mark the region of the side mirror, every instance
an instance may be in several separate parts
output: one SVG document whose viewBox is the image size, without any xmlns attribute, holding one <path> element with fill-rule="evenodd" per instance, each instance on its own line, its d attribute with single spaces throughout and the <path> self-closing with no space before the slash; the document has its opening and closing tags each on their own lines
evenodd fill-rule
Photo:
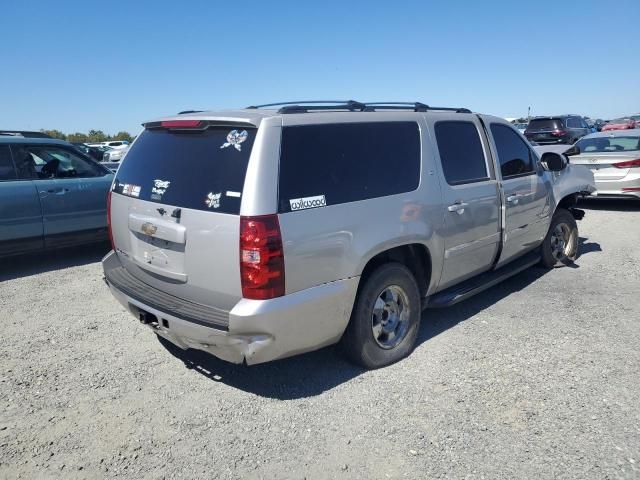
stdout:
<svg viewBox="0 0 640 480">
<path fill-rule="evenodd" d="M 564 157 L 560 154 L 553 152 L 545 152 L 541 158 L 541 162 L 544 168 L 549 171 L 556 172 L 561 171 L 566 168 L 567 163 Z"/>
</svg>

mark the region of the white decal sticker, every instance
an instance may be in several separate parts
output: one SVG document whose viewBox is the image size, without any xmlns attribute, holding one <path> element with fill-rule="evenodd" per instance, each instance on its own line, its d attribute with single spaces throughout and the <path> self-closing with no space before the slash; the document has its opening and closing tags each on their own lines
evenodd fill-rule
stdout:
<svg viewBox="0 0 640 480">
<path fill-rule="evenodd" d="M 220 204 L 220 200 L 222 193 L 218 193 L 214 194 L 213 192 L 210 192 L 207 196 L 205 200 L 205 204 L 206 204 L 208 208 L 215 208 L 215 209 L 219 208 Z"/>
<path fill-rule="evenodd" d="M 170 181 L 166 181 L 158 179 L 154 179 L 154 188 L 152 188 L 152 194 L 155 194 L 159 196 L 162 196 L 170 186 Z"/>
<path fill-rule="evenodd" d="M 241 197 L 241 192 L 231 191 L 226 191 L 226 196 L 230 197 L 234 197 L 239 198 Z"/>
<path fill-rule="evenodd" d="M 321 195 L 317 196 L 309 197 L 294 199 L 290 199 L 290 206 L 292 211 L 313 208 L 322 207 L 326 206 L 325 195 Z"/>
<path fill-rule="evenodd" d="M 223 149 L 233 145 L 236 150 L 241 151 L 241 144 L 247 139 L 248 135 L 246 130 L 239 132 L 236 130 L 232 130 L 227 136 L 227 142 L 223 144 L 220 148 Z"/>
<path fill-rule="evenodd" d="M 141 189 L 141 187 L 139 186 L 132 186 L 131 192 L 131 196 L 136 197 L 136 198 L 139 197 Z"/>
</svg>

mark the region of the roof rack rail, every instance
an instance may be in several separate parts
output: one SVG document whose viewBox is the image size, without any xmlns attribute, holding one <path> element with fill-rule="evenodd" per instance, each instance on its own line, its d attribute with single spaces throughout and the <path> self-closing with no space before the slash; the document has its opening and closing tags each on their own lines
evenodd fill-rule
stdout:
<svg viewBox="0 0 640 480">
<path fill-rule="evenodd" d="M 254 109 L 279 106 L 278 113 L 306 113 L 310 111 L 337 110 L 342 110 L 366 112 L 373 112 L 381 110 L 411 110 L 415 112 L 438 111 L 450 111 L 458 113 L 472 113 L 469 109 L 457 107 L 435 107 L 419 102 L 360 102 L 353 100 L 339 100 L 333 101 L 323 100 L 321 101 L 310 101 L 282 102 L 246 107 L 249 109 Z"/>
<path fill-rule="evenodd" d="M 188 114 L 195 113 L 199 113 L 203 111 L 204 110 L 186 110 L 178 112 L 178 115 Z"/>
<path fill-rule="evenodd" d="M 14 130 L 6 130 L 0 129 L 0 136 L 15 136 L 27 138 L 53 138 L 45 132 L 32 131 Z"/>
</svg>

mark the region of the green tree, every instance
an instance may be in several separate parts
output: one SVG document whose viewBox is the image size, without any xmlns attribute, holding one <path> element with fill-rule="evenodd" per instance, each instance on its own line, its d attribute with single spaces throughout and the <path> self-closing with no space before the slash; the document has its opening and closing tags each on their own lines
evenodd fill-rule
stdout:
<svg viewBox="0 0 640 480">
<path fill-rule="evenodd" d="M 89 141 L 87 134 L 79 132 L 78 132 L 71 134 L 67 135 L 67 141 L 72 142 L 81 143 L 85 143 Z"/>
<path fill-rule="evenodd" d="M 112 137 L 113 140 L 118 140 L 132 142 L 133 138 L 128 132 L 124 131 L 121 131 Z"/>
<path fill-rule="evenodd" d="M 88 132 L 88 141 L 93 142 L 103 142 L 108 140 L 108 137 L 103 131 L 99 130 L 93 130 L 93 129 Z"/>
<path fill-rule="evenodd" d="M 40 131 L 48 135 L 53 138 L 62 140 L 66 140 L 67 136 L 62 132 L 54 129 L 52 130 L 41 129 Z"/>
</svg>

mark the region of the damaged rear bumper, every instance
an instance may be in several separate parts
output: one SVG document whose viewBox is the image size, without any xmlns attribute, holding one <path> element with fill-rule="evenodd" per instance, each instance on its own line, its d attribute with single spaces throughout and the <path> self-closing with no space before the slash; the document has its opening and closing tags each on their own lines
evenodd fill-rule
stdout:
<svg viewBox="0 0 640 480">
<path fill-rule="evenodd" d="M 205 351 L 219 358 L 234 363 L 256 364 L 314 350 L 337 342 L 343 334 L 349 320 L 356 294 L 359 276 L 321 285 L 269 300 L 255 300 L 241 299 L 228 313 L 228 329 L 206 323 L 183 318 L 178 315 L 153 307 L 139 297 L 133 298 L 109 281 L 109 269 L 117 268 L 120 263 L 115 252 L 110 252 L 103 260 L 106 281 L 113 295 L 123 306 L 160 336 L 183 349 L 191 348 Z"/>
</svg>

